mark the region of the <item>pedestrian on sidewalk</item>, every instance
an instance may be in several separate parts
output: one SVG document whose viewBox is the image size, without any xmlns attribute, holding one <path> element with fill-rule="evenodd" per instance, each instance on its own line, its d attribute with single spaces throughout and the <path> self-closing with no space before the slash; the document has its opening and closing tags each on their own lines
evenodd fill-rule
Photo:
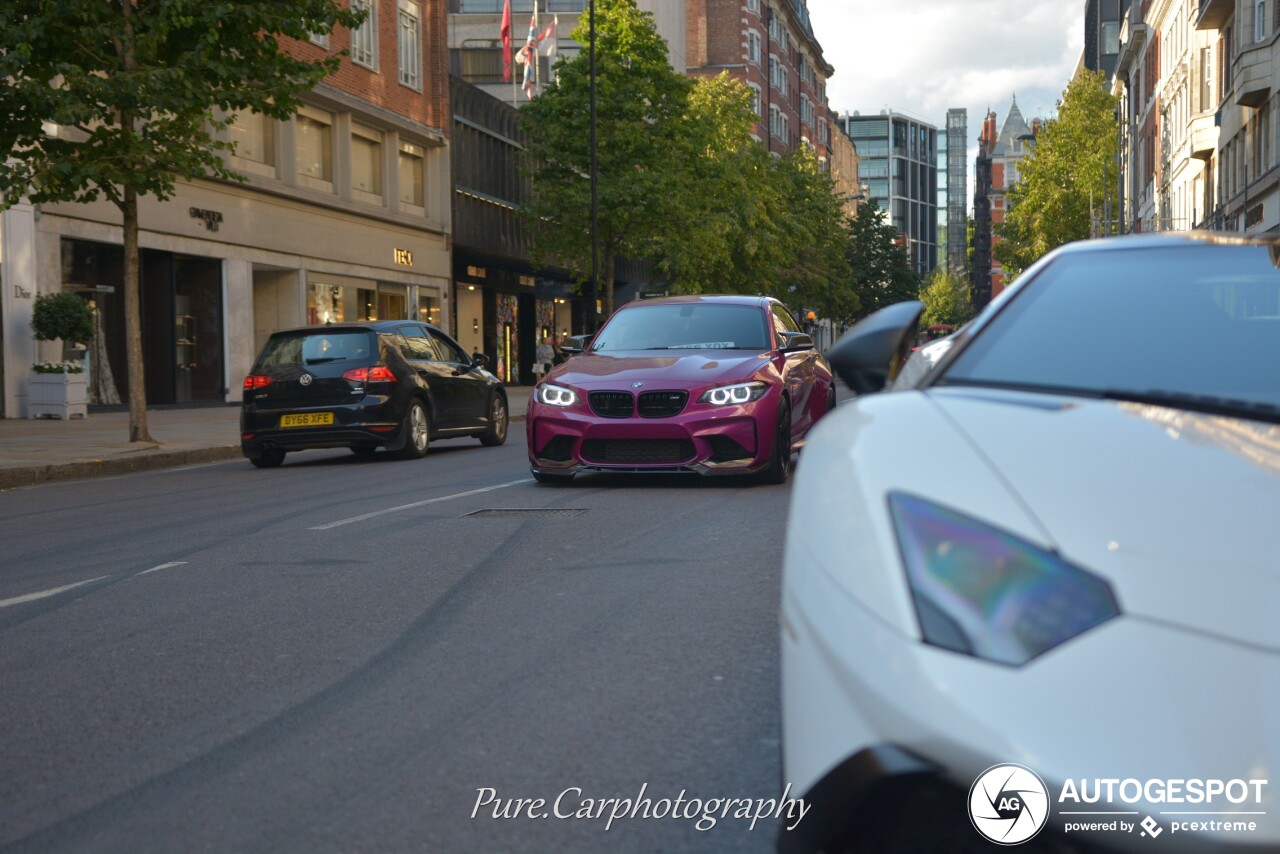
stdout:
<svg viewBox="0 0 1280 854">
<path fill-rule="evenodd" d="M 533 366 L 533 371 L 535 378 L 535 385 L 549 371 L 555 358 L 555 352 L 550 334 L 548 334 L 543 336 L 542 342 L 538 346 L 535 353 L 535 360 Z"/>
</svg>

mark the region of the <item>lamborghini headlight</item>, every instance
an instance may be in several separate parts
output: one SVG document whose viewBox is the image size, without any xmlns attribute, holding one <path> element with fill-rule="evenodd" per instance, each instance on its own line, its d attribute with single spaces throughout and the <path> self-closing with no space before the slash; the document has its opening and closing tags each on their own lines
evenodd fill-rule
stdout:
<svg viewBox="0 0 1280 854">
<path fill-rule="evenodd" d="M 917 497 L 895 492 L 888 496 L 890 510 L 924 640 L 931 644 L 998 663 L 1020 665 L 1120 614 L 1119 605 L 1107 581 L 1009 533 Z"/>
</svg>

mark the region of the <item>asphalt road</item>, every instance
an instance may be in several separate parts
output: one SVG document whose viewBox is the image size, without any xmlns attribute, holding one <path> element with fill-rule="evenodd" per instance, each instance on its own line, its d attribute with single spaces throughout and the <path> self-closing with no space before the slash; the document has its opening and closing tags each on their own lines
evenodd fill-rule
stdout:
<svg viewBox="0 0 1280 854">
<path fill-rule="evenodd" d="M 776 605 L 788 488 L 674 477 L 581 477 L 564 489 L 531 482 L 518 424 L 507 446 L 487 450 L 473 440 L 439 441 L 422 461 L 360 460 L 344 451 L 297 453 L 278 470 L 259 471 L 241 461 L 117 478 L 44 485 L 0 494 L 0 850 L 41 851 L 765 851 L 773 848 L 780 821 L 720 818 L 706 831 L 695 826 L 712 799 L 772 799 L 780 794 Z M 612 803 L 598 819 L 556 818 L 590 800 L 629 798 L 654 814 L 683 793 L 683 818 L 621 818 L 608 826 Z"/>
</svg>

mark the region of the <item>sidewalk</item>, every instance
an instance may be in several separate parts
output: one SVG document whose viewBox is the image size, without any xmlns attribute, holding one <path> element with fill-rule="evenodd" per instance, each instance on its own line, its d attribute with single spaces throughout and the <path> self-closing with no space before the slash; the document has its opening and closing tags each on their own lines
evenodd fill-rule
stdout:
<svg viewBox="0 0 1280 854">
<path fill-rule="evenodd" d="M 155 443 L 129 443 L 129 412 L 123 411 L 91 414 L 88 418 L 67 420 L 35 419 L 0 419 L 0 490 L 44 482 L 123 474 L 240 458 L 238 405 L 148 409 L 148 429 Z M 507 386 L 511 423 L 524 422 L 532 387 Z M 507 441 L 523 440 L 513 427 Z"/>
</svg>

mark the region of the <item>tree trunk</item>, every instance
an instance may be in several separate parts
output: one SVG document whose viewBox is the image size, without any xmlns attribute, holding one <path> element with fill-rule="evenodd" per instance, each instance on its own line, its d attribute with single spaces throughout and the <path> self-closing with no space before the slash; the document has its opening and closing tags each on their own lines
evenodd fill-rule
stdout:
<svg viewBox="0 0 1280 854">
<path fill-rule="evenodd" d="M 126 185 L 121 206 L 123 217 L 124 286 L 125 322 L 129 408 L 129 442 L 154 442 L 148 431 L 147 422 L 145 376 L 142 345 L 140 299 L 140 273 L 138 231 L 138 211 L 136 191 Z"/>
<path fill-rule="evenodd" d="M 604 320 L 607 321 L 614 311 L 615 291 L 615 282 L 614 269 L 615 265 L 613 252 L 612 248 L 606 248 L 603 261 L 602 277 L 604 286 L 603 303 L 603 312 Z M 594 305 L 590 308 L 594 311 Z"/>
</svg>

